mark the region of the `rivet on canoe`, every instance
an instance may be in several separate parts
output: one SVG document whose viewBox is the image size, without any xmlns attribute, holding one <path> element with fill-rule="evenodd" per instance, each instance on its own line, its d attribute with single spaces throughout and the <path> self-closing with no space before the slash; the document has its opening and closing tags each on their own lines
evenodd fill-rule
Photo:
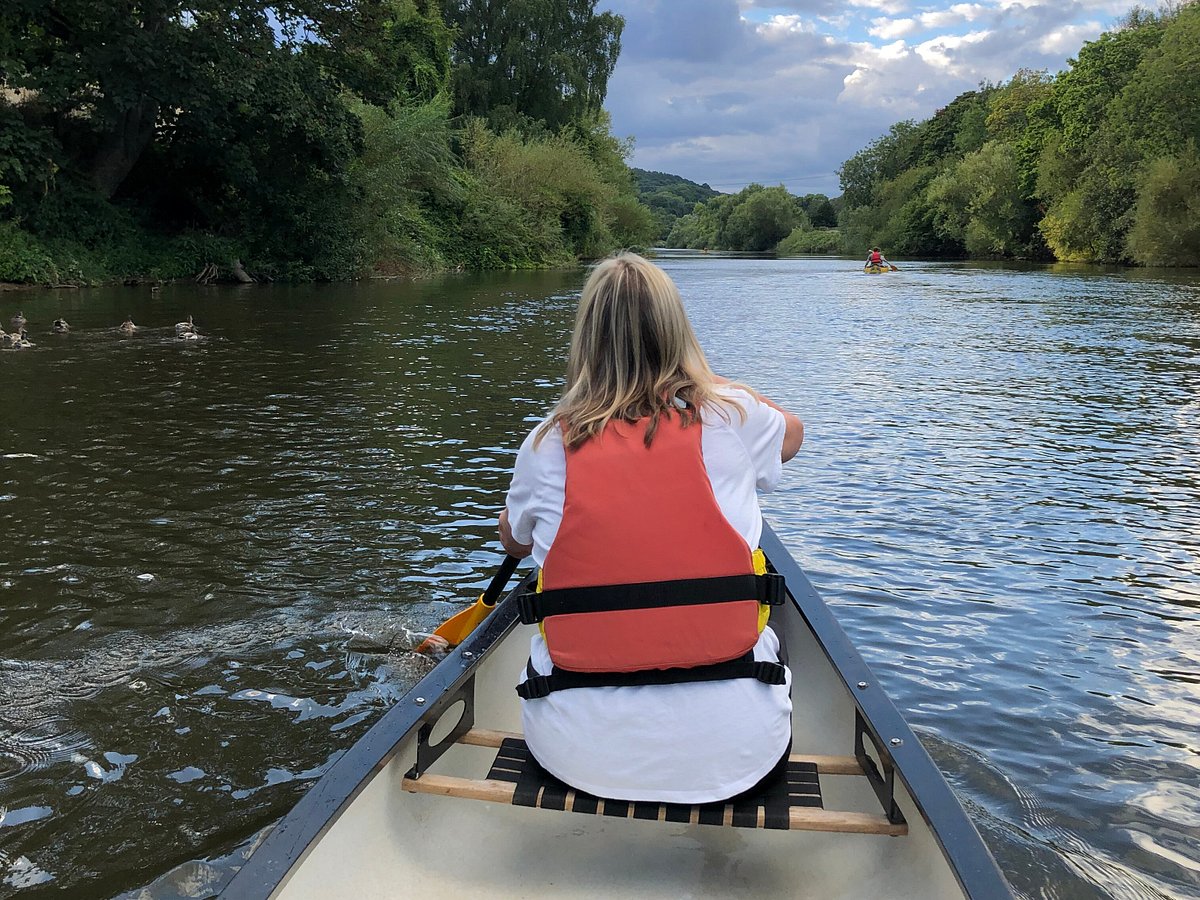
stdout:
<svg viewBox="0 0 1200 900">
<path fill-rule="evenodd" d="M 870 685 L 865 681 L 861 681 L 857 683 L 857 689 L 864 690 Z"/>
<path fill-rule="evenodd" d="M 426 698 L 422 697 L 416 697 L 414 703 L 419 706 L 426 704 Z"/>
<path fill-rule="evenodd" d="M 463 659 L 471 659 L 474 657 L 474 653 L 471 651 L 464 651 L 462 655 Z"/>
<path fill-rule="evenodd" d="M 903 745 L 903 740 L 894 736 L 890 741 L 891 746 L 897 747 Z"/>
</svg>

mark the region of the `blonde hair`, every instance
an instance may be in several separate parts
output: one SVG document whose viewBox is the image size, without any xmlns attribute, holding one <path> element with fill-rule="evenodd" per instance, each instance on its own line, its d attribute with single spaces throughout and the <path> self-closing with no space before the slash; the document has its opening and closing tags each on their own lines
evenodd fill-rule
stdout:
<svg viewBox="0 0 1200 900">
<path fill-rule="evenodd" d="M 619 252 L 595 266 L 584 286 L 575 321 L 563 394 L 550 416 L 534 438 L 537 443 L 556 425 L 561 427 L 564 446 L 570 451 L 601 432 L 612 419 L 631 422 L 649 418 L 644 441 L 649 447 L 661 417 L 678 414 L 684 426 L 699 423 L 702 409 L 734 406 L 744 416 L 741 406 L 717 394 L 713 375 L 689 321 L 676 285 L 664 271 L 634 252 Z"/>
</svg>

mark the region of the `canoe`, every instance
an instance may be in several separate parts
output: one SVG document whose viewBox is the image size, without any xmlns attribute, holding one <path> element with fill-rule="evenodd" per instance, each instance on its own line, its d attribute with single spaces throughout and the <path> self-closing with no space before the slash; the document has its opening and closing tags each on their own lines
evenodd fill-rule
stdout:
<svg viewBox="0 0 1200 900">
<path fill-rule="evenodd" d="M 864 274 L 887 274 L 892 271 L 890 267 L 874 265 L 866 265 L 863 269 Z"/>
<path fill-rule="evenodd" d="M 852 900 L 879 897 L 919 900 L 1012 898 L 1012 894 L 990 853 L 944 779 L 810 583 L 769 526 L 760 543 L 788 590 L 783 604 L 772 609 L 772 624 L 785 635 L 793 673 L 793 747 L 786 787 L 759 801 L 696 807 L 616 802 L 569 790 L 531 762 L 520 738 L 520 708 L 514 686 L 528 654 L 530 627 L 518 622 L 518 585 L 483 623 L 357 741 L 261 841 L 221 895 L 229 900 L 424 897 L 804 897 Z"/>
</svg>

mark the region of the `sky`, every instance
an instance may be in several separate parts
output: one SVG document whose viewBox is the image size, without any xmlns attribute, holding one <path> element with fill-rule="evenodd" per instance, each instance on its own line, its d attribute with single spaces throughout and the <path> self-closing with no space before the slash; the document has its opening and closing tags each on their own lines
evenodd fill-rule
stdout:
<svg viewBox="0 0 1200 900">
<path fill-rule="evenodd" d="M 1061 72 L 1085 41 L 1095 39 L 1135 5 L 1135 0 L 988 0 L 932 3 L 892 0 L 598 0 L 596 10 L 620 13 L 626 20 L 620 57 L 609 83 L 606 104 L 616 136 L 636 139 L 629 165 L 680 175 L 724 192 L 736 192 L 748 183 L 783 184 L 794 194 L 841 194 L 836 172 L 841 163 L 902 119 L 927 119 L 956 96 L 985 82 L 1004 83 L 1021 67 Z"/>
</svg>

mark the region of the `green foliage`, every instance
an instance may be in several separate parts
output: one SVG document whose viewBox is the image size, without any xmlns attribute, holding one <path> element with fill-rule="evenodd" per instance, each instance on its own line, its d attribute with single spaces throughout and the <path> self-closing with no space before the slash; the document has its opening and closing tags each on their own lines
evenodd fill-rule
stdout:
<svg viewBox="0 0 1200 900">
<path fill-rule="evenodd" d="M 717 223 L 713 217 L 706 215 L 702 204 L 698 204 L 697 210 L 676 220 L 666 238 L 666 244 L 671 247 L 694 249 L 711 249 L 717 246 Z"/>
<path fill-rule="evenodd" d="M 1186 148 L 1200 137 L 1200 3 L 1167 6 L 1157 14 L 1135 9 L 1117 30 L 1084 45 L 1068 70 L 1053 78 L 1040 71 L 1021 70 L 1007 83 L 964 94 L 925 123 L 901 123 L 842 165 L 843 203 L 839 218 L 844 244 L 852 251 L 876 243 L 895 253 L 1039 257 L 1049 252 L 1059 259 L 1122 262 L 1189 258 L 1190 207 L 1170 202 L 1166 187 L 1191 185 Z M 1180 243 L 1172 243 L 1154 220 L 1156 213 L 1180 229 Z"/>
<path fill-rule="evenodd" d="M 811 254 L 840 254 L 842 247 L 841 233 L 835 228 L 806 229 L 797 228 L 777 245 L 776 252 L 778 256 L 783 257 Z"/>
<path fill-rule="evenodd" d="M 987 87 L 977 91 L 966 92 L 958 96 L 946 107 L 937 111 L 932 118 L 919 124 L 912 133 L 912 147 L 909 157 L 901 161 L 902 167 L 935 165 L 941 160 L 978 149 L 986 138 L 986 121 L 994 88 Z"/>
<path fill-rule="evenodd" d="M 780 242 L 790 237 L 794 243 L 800 241 L 799 235 L 810 231 L 814 228 L 805 210 L 806 206 L 817 211 L 827 220 L 833 219 L 832 206 L 826 196 L 814 194 L 801 198 L 794 197 L 782 186 L 768 188 L 758 184 L 751 184 L 735 195 L 717 194 L 703 203 L 696 203 L 691 213 L 676 219 L 665 241 L 669 246 L 696 249 L 713 249 L 761 252 L 776 249 Z"/>
<path fill-rule="evenodd" d="M 813 228 L 832 228 L 837 226 L 837 212 L 829 198 L 822 194 L 809 194 L 799 198 L 799 205 Z"/>
<path fill-rule="evenodd" d="M 720 239 L 723 246 L 728 249 L 748 251 L 765 251 L 773 248 L 797 226 L 798 222 L 809 225 L 807 218 L 797 207 L 795 200 L 783 186 L 761 189 L 751 194 L 733 208 L 729 216 Z"/>
<path fill-rule="evenodd" d="M 1136 261 L 1145 265 L 1178 266 L 1200 266 L 1200 157 L 1193 142 L 1180 156 L 1159 158 L 1149 165 L 1142 183 L 1132 225 L 1127 238 L 1128 253 Z"/>
<path fill-rule="evenodd" d="M 911 165 L 916 142 L 915 137 L 917 126 L 914 122 L 905 120 L 892 126 L 888 134 L 876 140 L 842 164 L 838 172 L 846 208 L 864 207 L 871 204 L 879 187 Z"/>
<path fill-rule="evenodd" d="M 1063 152 L 1077 153 L 1085 150 L 1090 140 L 1103 121 L 1108 105 L 1134 76 L 1145 53 L 1162 39 L 1162 22 L 1151 16 L 1149 20 L 1137 19 L 1132 27 L 1101 35 L 1096 41 L 1086 43 L 1069 69 L 1058 77 L 1055 87 L 1055 101 L 1061 122 Z"/>
<path fill-rule="evenodd" d="M 988 142 L 980 150 L 966 156 L 953 168 L 942 173 L 929 185 L 928 197 L 935 209 L 935 219 L 939 232 L 949 239 L 963 244 L 969 253 L 980 256 L 1027 256 L 1031 254 L 1036 222 L 1034 209 L 1025 199 L 1017 150 L 1012 144 L 997 140 Z"/>
<path fill-rule="evenodd" d="M 484 117 L 499 131 L 514 127 L 528 134 L 526 123 L 542 123 L 551 130 L 600 112 L 619 52 L 624 19 L 610 12 L 595 13 L 596 0 L 444 0 L 445 21 L 457 31 L 452 50 L 452 89 L 456 114 Z"/>
<path fill-rule="evenodd" d="M 327 5 L 321 19 L 314 23 L 317 42 L 306 47 L 307 52 L 318 54 L 322 62 L 349 90 L 369 104 L 386 107 L 395 102 L 430 102 L 445 90 L 449 82 L 452 30 L 444 24 L 435 0 L 382 0 L 378 2 Z"/>
<path fill-rule="evenodd" d="M 651 210 L 655 218 L 656 230 L 655 239 L 666 241 L 677 220 L 691 213 L 697 203 L 702 203 L 719 194 L 706 184 L 698 184 L 678 176 L 633 168 L 632 172 L 636 181 L 639 200 Z"/>
<path fill-rule="evenodd" d="M 0 222 L 0 282 L 22 282 L 51 284 L 59 281 L 58 270 L 50 253 L 31 236 L 21 230 L 13 222 Z"/>
<path fill-rule="evenodd" d="M 590 0 L 517 0 L 507 3 L 451 3 L 452 16 L 491 16 L 506 32 L 488 32 L 515 75 L 502 79 L 491 58 L 472 66 L 461 45 L 485 37 L 460 27 L 453 67 L 450 48 L 456 36 L 435 0 L 297 0 L 271 7 L 239 0 L 162 0 L 130 5 L 81 0 L 20 1 L 0 6 L 0 177 L 5 269 L 15 279 L 90 282 L 125 276 L 173 278 L 239 260 L 254 274 L 277 278 L 355 278 L 371 272 L 431 271 L 447 267 L 539 266 L 650 242 L 658 223 L 639 202 L 625 161 L 631 146 L 615 138 L 601 104 L 619 47 L 620 17 L 594 13 Z M 450 90 L 453 86 L 499 84 L 484 110 L 495 122 L 507 115 L 521 130 L 497 135 L 474 119 L 455 119 Z"/>
<path fill-rule="evenodd" d="M 475 195 L 483 203 L 497 202 L 505 219 L 515 215 L 521 224 L 519 231 L 530 239 L 528 259 L 534 264 L 551 265 L 576 257 L 595 258 L 606 254 L 619 245 L 643 244 L 653 235 L 653 220 L 648 211 L 640 214 L 633 209 L 637 202 L 630 181 L 614 184 L 612 169 L 596 159 L 596 144 L 562 134 L 526 141 L 513 131 L 497 136 L 477 120 L 464 137 L 468 169 L 486 191 L 486 196 Z M 480 217 L 481 224 L 493 220 L 490 214 Z"/>
<path fill-rule="evenodd" d="M 359 199 L 353 209 L 356 231 L 364 237 L 368 262 L 375 271 L 390 273 L 437 270 L 446 264 L 447 241 L 436 225 L 443 217 L 436 213 L 462 206 L 464 192 L 460 180 L 455 178 L 448 101 L 443 97 L 421 105 L 394 105 L 388 110 L 356 100 L 351 106 L 363 125 L 363 150 L 351 166 L 351 179 Z"/>
</svg>

